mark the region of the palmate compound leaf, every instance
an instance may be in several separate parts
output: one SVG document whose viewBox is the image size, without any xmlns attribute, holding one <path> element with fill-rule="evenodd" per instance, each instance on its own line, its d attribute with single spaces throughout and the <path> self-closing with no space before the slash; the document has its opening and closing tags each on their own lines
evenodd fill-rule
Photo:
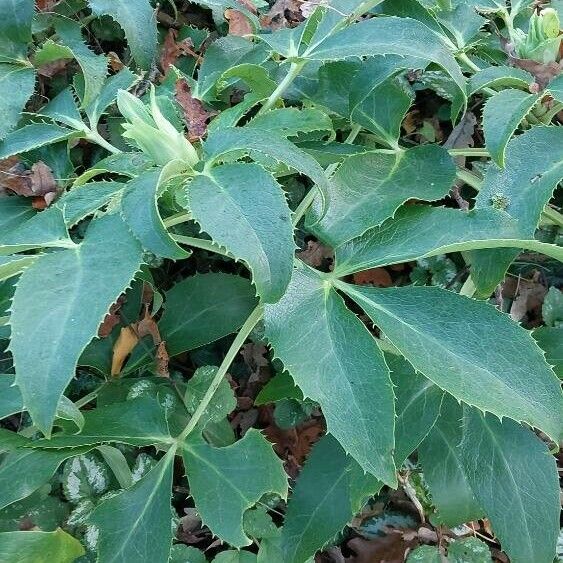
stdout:
<svg viewBox="0 0 563 563">
<path fill-rule="evenodd" d="M 416 369 L 459 400 L 501 417 L 506 417 L 525 422 L 542 430 L 554 440 L 558 440 L 562 433 L 560 413 L 563 407 L 563 398 L 557 378 L 546 361 L 543 354 L 529 333 L 490 305 L 438 288 L 425 287 L 367 288 L 336 282 L 336 286 L 356 302 Z"/>
<path fill-rule="evenodd" d="M 21 390 L 25 405 L 37 427 L 49 436 L 59 399 L 72 377 L 79 357 L 92 338 L 96 336 L 98 327 L 112 304 L 129 284 L 142 263 L 142 249 L 118 215 L 108 215 L 92 222 L 82 243 L 76 247 L 41 256 L 20 277 L 13 300 L 10 321 L 12 332 L 10 348 L 13 355 L 17 383 Z M 36 306 L 29 307 L 31 300 Z"/>
<path fill-rule="evenodd" d="M 162 221 L 158 207 L 160 169 L 145 172 L 128 182 L 121 200 L 121 212 L 125 221 L 135 236 L 140 242 L 144 249 L 160 257 L 176 260 L 189 257 L 189 253 L 180 247 L 169 235 Z"/>
<path fill-rule="evenodd" d="M 514 89 L 506 89 L 495 94 L 485 102 L 483 110 L 483 125 L 486 147 L 497 165 L 503 167 L 505 163 L 505 150 L 510 139 L 524 118 L 532 109 L 541 96 Z"/>
<path fill-rule="evenodd" d="M 169 559 L 172 542 L 172 514 L 171 503 L 173 471 L 176 448 L 172 446 L 161 460 L 145 475 L 131 487 L 97 505 L 89 519 L 98 532 L 98 563 L 163 562 Z"/>
<path fill-rule="evenodd" d="M 246 536 L 243 527 L 243 516 L 245 511 L 253 506 L 265 493 L 275 493 L 286 499 L 288 490 L 287 478 L 281 461 L 274 453 L 271 445 L 258 430 L 250 429 L 241 440 L 230 446 L 218 448 L 209 445 L 197 436 L 188 439 L 183 445 L 183 458 L 191 494 L 194 499 L 197 510 L 203 521 L 214 534 L 234 547 L 250 545 L 251 539 Z"/>
<path fill-rule="evenodd" d="M 464 407 L 463 424 L 463 438 L 459 447 L 462 464 L 470 486 L 491 523 L 495 535 L 499 538 L 503 549 L 514 563 L 551 563 L 555 556 L 555 550 L 559 529 L 560 502 L 557 470 L 555 460 L 544 443 L 530 430 L 506 418 L 502 422 L 490 415 L 485 415 L 474 408 Z"/>
<path fill-rule="evenodd" d="M 323 61 L 334 60 L 340 60 L 352 57 L 361 57 L 379 54 L 393 54 L 413 57 L 438 64 L 450 75 L 456 84 L 459 91 L 457 107 L 463 104 L 466 99 L 465 88 L 465 79 L 452 53 L 442 37 L 420 22 L 409 18 L 387 17 L 378 17 L 364 20 L 357 24 L 349 26 L 329 36 L 319 44 L 314 45 L 303 53 L 304 58 Z"/>
<path fill-rule="evenodd" d="M 167 351 L 172 356 L 194 349 L 219 339 L 239 329 L 256 306 L 257 302 L 252 285 L 248 280 L 239 276 L 222 273 L 211 273 L 207 274 L 198 274 L 186 278 L 175 285 L 165 294 L 164 311 L 158 325 L 161 336 L 166 342 Z"/>
<path fill-rule="evenodd" d="M 324 241 L 336 245 L 361 235 L 369 229 L 378 225 L 394 214 L 397 208 L 406 201 L 413 198 L 429 201 L 438 200 L 448 193 L 455 179 L 455 164 L 445 149 L 437 145 L 423 145 L 391 154 L 374 151 L 352 156 L 346 159 L 330 181 L 325 214 L 321 209 L 322 205 L 319 197 L 307 218 L 306 225 Z"/>
<path fill-rule="evenodd" d="M 79 541 L 59 527 L 57 530 L 51 532 L 33 531 L 25 531 L 5 532 L 0 534 L 0 561 L 20 562 L 49 563 L 53 562 L 62 563 L 71 563 L 85 554 L 85 550 Z"/>
<path fill-rule="evenodd" d="M 96 16 L 107 15 L 116 20 L 123 29 L 133 58 L 139 67 L 145 69 L 150 69 L 157 52 L 157 35 L 156 14 L 148 0 L 88 0 L 89 7 Z"/>
<path fill-rule="evenodd" d="M 461 458 L 462 453 L 459 447 L 462 437 L 461 421 L 463 413 L 462 407 L 449 395 L 445 395 L 440 414 L 434 426 L 428 435 L 418 448 L 419 460 L 423 470 L 425 480 L 432 495 L 433 503 L 437 510 L 436 518 L 439 522 L 451 527 L 483 517 L 485 512 L 478 502 L 471 488 L 466 470 Z"/>
<path fill-rule="evenodd" d="M 522 232 L 520 223 L 502 210 L 492 208 L 472 210 L 468 212 L 457 209 L 419 205 L 407 205 L 399 209 L 393 218 L 388 219 L 381 226 L 371 229 L 361 236 L 337 246 L 335 250 L 335 274 L 340 277 L 371 268 L 454 252 L 460 252 L 478 249 L 501 248 L 505 249 L 522 248 L 541 253 L 563 261 L 563 249 L 553 244 L 544 243 L 528 237 Z"/>
<path fill-rule="evenodd" d="M 213 167 L 208 173 L 197 175 L 186 187 L 183 202 L 204 231 L 208 233 L 215 242 L 224 247 L 237 258 L 243 260 L 251 270 L 257 292 L 265 302 L 276 302 L 283 294 L 290 280 L 295 246 L 290 211 L 282 189 L 273 176 L 258 164 L 250 163 L 231 163 Z"/>
<path fill-rule="evenodd" d="M 493 164 L 488 169 L 481 189 L 476 199 L 475 209 L 484 209 L 499 206 L 518 222 L 523 238 L 533 238 L 542 210 L 551 197 L 554 189 L 563 176 L 563 130 L 559 127 L 536 127 L 512 139 L 507 146 L 504 170 Z M 471 273 L 478 295 L 488 297 L 503 277 L 508 267 L 518 253 L 508 250 L 483 250 L 470 253 Z"/>
<path fill-rule="evenodd" d="M 282 534 L 283 561 L 289 563 L 301 563 L 333 539 L 361 508 L 367 497 L 376 494 L 384 484 L 363 471 L 359 465 L 332 436 L 327 435 L 315 445 L 298 479 L 289 502 Z M 395 455 L 396 464 L 399 468 L 431 429 L 439 415 L 443 392 L 423 376 L 416 374 L 410 365 L 401 357 L 388 355 L 386 361 L 392 370 L 391 375 L 396 396 Z"/>
<path fill-rule="evenodd" d="M 294 270 L 292 280 L 285 295 L 277 304 L 266 306 L 264 315 L 266 335 L 275 352 L 304 394 L 320 404 L 327 422 L 328 430 L 363 469 L 392 487 L 396 485 L 395 467 L 392 456 L 394 445 L 394 410 L 392 384 L 383 356 L 371 334 L 356 316 L 346 308 L 343 300 L 319 274 L 303 265 Z M 302 331 L 296 334 L 296 327 L 302 327 Z"/>
</svg>

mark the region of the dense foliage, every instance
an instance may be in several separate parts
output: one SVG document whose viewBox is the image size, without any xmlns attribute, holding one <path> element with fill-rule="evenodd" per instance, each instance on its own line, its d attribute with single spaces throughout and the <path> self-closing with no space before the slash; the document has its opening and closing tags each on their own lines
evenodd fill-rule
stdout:
<svg viewBox="0 0 563 563">
<path fill-rule="evenodd" d="M 0 0 L 0 506 L 0 562 L 215 562 L 305 563 L 332 546 L 343 546 L 339 559 L 326 550 L 317 560 L 332 561 L 489 561 L 503 550 L 514 563 L 551 563 L 556 556 L 560 500 L 554 453 L 562 436 L 561 351 L 562 335 L 560 216 L 556 188 L 563 176 L 563 102 L 559 2 L 480 0 L 209 0 L 154 2 L 141 0 Z M 506 314 L 506 280 L 527 276 L 536 266 L 544 277 L 539 305 Z M 415 511 L 409 522 L 431 520 L 426 535 L 387 533 L 405 517 L 385 511 L 376 524 L 377 503 L 398 505 L 396 489 Z M 399 556 L 368 549 L 370 534 L 402 542 Z M 375 532 L 351 520 L 362 510 Z"/>
</svg>

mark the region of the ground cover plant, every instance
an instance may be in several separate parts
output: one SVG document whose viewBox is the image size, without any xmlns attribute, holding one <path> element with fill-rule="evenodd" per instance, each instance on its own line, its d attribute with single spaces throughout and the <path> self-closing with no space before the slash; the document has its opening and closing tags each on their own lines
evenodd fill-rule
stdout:
<svg viewBox="0 0 563 563">
<path fill-rule="evenodd" d="M 278 563 L 410 561 L 550 563 L 563 555 L 559 526 L 558 445 L 562 437 L 563 312 L 560 180 L 563 176 L 563 86 L 560 31 L 562 3 L 521 0 L 184 0 L 0 0 L 0 562 Z"/>
</svg>

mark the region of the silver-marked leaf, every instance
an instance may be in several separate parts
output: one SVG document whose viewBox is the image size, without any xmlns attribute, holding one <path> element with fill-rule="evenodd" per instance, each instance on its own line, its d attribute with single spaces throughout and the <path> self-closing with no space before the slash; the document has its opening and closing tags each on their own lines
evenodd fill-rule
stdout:
<svg viewBox="0 0 563 563">
<path fill-rule="evenodd" d="M 160 257 L 176 260 L 188 257 L 190 253 L 181 248 L 169 235 L 161 219 L 157 202 L 159 194 L 159 181 L 161 170 L 154 170 L 143 173 L 128 183 L 124 191 L 121 202 L 121 211 L 125 221 L 135 236 L 140 242 L 144 249 Z"/>
<path fill-rule="evenodd" d="M 0 159 L 19 154 L 50 144 L 66 140 L 79 135 L 76 131 L 53 124 L 45 123 L 34 123 L 12 132 L 8 134 L 4 140 L 0 142 Z"/>
<path fill-rule="evenodd" d="M 142 250 L 119 216 L 111 214 L 92 222 L 83 242 L 74 248 L 43 255 L 21 275 L 14 297 L 10 322 L 12 329 L 10 348 L 13 354 L 17 382 L 20 387 L 25 404 L 34 422 L 45 434 L 49 434 L 60 397 L 74 374 L 75 367 L 82 352 L 97 332 L 98 327 L 112 304 L 129 284 L 142 263 Z M 28 305 L 31 299 L 36 304 L 32 309 Z"/>
<path fill-rule="evenodd" d="M 499 92 L 487 100 L 483 109 L 483 128 L 487 148 L 493 159 L 499 166 L 504 167 L 506 146 L 521 122 L 539 99 L 540 95 L 527 93 L 517 89 L 507 89 Z"/>
<path fill-rule="evenodd" d="M 114 19 L 123 29 L 132 55 L 138 66 L 144 69 L 150 69 L 156 55 L 157 47 L 157 36 L 156 13 L 148 0 L 87 0 L 93 14 L 98 16 L 107 15 Z"/>
<path fill-rule="evenodd" d="M 63 45 L 68 48 L 81 67 L 84 79 L 84 92 L 82 100 L 83 107 L 89 105 L 100 93 L 105 78 L 107 73 L 108 60 L 105 55 L 99 55 L 93 52 L 84 42 L 82 35 L 82 28 L 79 23 L 67 18 L 56 20 L 55 29 Z"/>
<path fill-rule="evenodd" d="M 22 66 L 0 63 L 0 113 L 2 116 L 0 123 L 0 139 L 2 139 L 14 128 L 20 119 L 20 115 L 29 99 L 33 95 L 35 84 L 35 73 L 34 69 L 26 66 Z"/>
<path fill-rule="evenodd" d="M 274 453 L 271 445 L 258 430 L 250 429 L 241 440 L 230 446 L 219 448 L 212 447 L 199 438 L 188 439 L 183 446 L 183 457 L 190 488 L 197 510 L 203 521 L 215 535 L 235 547 L 249 545 L 252 541 L 246 536 L 242 525 L 244 512 L 251 507 L 266 493 L 276 493 L 286 499 L 288 489 L 287 478 L 281 461 Z"/>
<path fill-rule="evenodd" d="M 5 532 L 0 534 L 0 560 L 8 562 L 24 562 L 45 563 L 49 562 L 66 563 L 72 563 L 86 553 L 80 542 L 62 529 L 58 529 L 52 532 L 34 531 L 23 531 Z"/>
<path fill-rule="evenodd" d="M 281 187 L 267 171 L 256 163 L 232 163 L 214 167 L 207 174 L 197 175 L 185 189 L 185 204 L 203 230 L 208 233 L 215 242 L 224 247 L 237 258 L 245 261 L 252 273 L 257 292 L 265 302 L 276 302 L 283 294 L 291 278 L 293 253 L 295 248 L 290 210 Z"/>
<path fill-rule="evenodd" d="M 343 163 L 331 180 L 327 200 L 326 211 L 323 215 L 322 204 L 318 198 L 315 206 L 309 215 L 306 224 L 310 224 L 313 232 L 323 240 L 335 246 L 362 234 L 369 229 L 378 225 L 394 214 L 397 208 L 406 201 L 413 198 L 429 201 L 438 200 L 448 193 L 455 179 L 456 170 L 453 160 L 445 149 L 437 145 L 428 145 L 415 147 L 392 154 L 376 152 L 370 152 L 348 157 Z"/>
<path fill-rule="evenodd" d="M 427 287 L 400 287 L 384 289 L 359 287 L 338 282 L 336 286 L 342 289 L 363 308 L 365 312 L 416 369 L 461 401 L 497 415 L 524 422 L 541 429 L 555 440 L 559 438 L 562 430 L 560 416 L 563 405 L 563 398 L 557 378 L 546 362 L 542 352 L 528 332 L 492 306 L 442 289 Z M 530 381 L 530 373 L 535 375 Z"/>
<path fill-rule="evenodd" d="M 313 270 L 301 266 L 294 271 L 291 283 L 285 295 L 277 304 L 266 306 L 264 315 L 266 334 L 275 352 L 304 394 L 320 404 L 327 422 L 328 431 L 338 440 L 347 453 L 353 457 L 364 470 L 392 486 L 396 485 L 395 469 L 392 454 L 394 446 L 394 415 L 393 394 L 389 373 L 382 354 L 370 333 L 357 317 L 346 307 L 341 297 Z M 306 327 L 298 336 L 293 332 L 297 326 Z"/>
<path fill-rule="evenodd" d="M 425 480 L 432 495 L 433 502 L 437 509 L 437 517 L 440 522 L 452 527 L 463 523 L 481 518 L 485 512 L 478 502 L 471 488 L 465 466 L 462 461 L 462 451 L 459 446 L 462 439 L 461 419 L 463 412 L 459 404 L 450 396 L 446 395 L 443 402 L 441 413 L 436 423 L 426 438 L 418 448 L 419 459 L 422 466 Z"/>
<path fill-rule="evenodd" d="M 175 451 L 173 446 L 160 461 L 144 476 L 129 488 L 97 505 L 89 519 L 98 532 L 98 563 L 129 563 L 133 561 L 160 562 L 168 561 L 172 543 L 172 512 L 171 507 L 172 483 Z"/>
<path fill-rule="evenodd" d="M 558 475 L 555 460 L 550 454 L 546 445 L 530 430 L 508 419 L 501 421 L 490 415 L 484 415 L 475 409 L 465 407 L 463 421 L 463 439 L 460 446 L 461 458 L 468 481 L 479 503 L 483 508 L 503 549 L 514 563 L 550 563 L 554 560 L 556 543 L 559 531 L 559 519 L 560 509 Z"/>
<path fill-rule="evenodd" d="M 174 285 L 165 295 L 164 312 L 158 324 L 161 335 L 166 342 L 167 351 L 172 356 L 194 349 L 219 339 L 235 331 L 241 327 L 256 305 L 255 293 L 249 281 L 243 277 L 220 273 L 210 273 L 191 276 Z"/>
<path fill-rule="evenodd" d="M 302 563 L 312 556 L 328 542 L 333 539 L 360 509 L 366 498 L 376 494 L 384 484 L 365 472 L 331 435 L 326 435 L 314 446 L 294 488 L 289 502 L 281 538 L 284 563 Z"/>
</svg>

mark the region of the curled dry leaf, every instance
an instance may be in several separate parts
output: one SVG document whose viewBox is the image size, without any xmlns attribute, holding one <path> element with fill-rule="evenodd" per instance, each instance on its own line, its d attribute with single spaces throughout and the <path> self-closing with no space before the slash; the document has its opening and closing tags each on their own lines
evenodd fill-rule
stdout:
<svg viewBox="0 0 563 563">
<path fill-rule="evenodd" d="M 307 242 L 307 248 L 296 254 L 298 258 L 307 264 L 315 268 L 319 268 L 328 263 L 332 263 L 334 259 L 334 251 L 329 247 L 319 242 L 311 240 Z"/>
<path fill-rule="evenodd" d="M 111 370 L 111 375 L 117 377 L 121 372 L 126 359 L 131 353 L 139 341 L 139 337 L 131 325 L 126 327 L 122 328 L 120 334 L 113 347 L 113 352 Z"/>
<path fill-rule="evenodd" d="M 384 268 L 377 267 L 354 274 L 354 283 L 361 285 L 369 285 L 377 287 L 390 287 L 393 283 L 390 273 Z"/>
<path fill-rule="evenodd" d="M 0 192 L 10 192 L 16 195 L 32 198 L 32 205 L 37 209 L 43 209 L 50 205 L 57 195 L 57 184 L 50 168 L 42 161 L 33 164 L 31 170 L 27 170 L 19 160 L 14 156 L 0 162 Z"/>
<path fill-rule="evenodd" d="M 176 41 L 178 33 L 176 29 L 170 28 L 163 42 L 160 59 L 160 64 L 163 74 L 165 75 L 171 66 L 175 65 L 178 59 L 182 56 L 192 56 L 198 59 L 198 55 L 193 50 L 194 45 L 191 39 L 187 38 L 179 42 Z"/>
<path fill-rule="evenodd" d="M 207 122 L 214 113 L 207 111 L 201 101 L 193 98 L 190 87 L 186 80 L 181 79 L 176 82 L 176 100 L 182 109 L 184 120 L 188 129 L 188 137 L 190 141 L 195 141 L 200 139 L 206 134 L 207 128 Z"/>
</svg>

